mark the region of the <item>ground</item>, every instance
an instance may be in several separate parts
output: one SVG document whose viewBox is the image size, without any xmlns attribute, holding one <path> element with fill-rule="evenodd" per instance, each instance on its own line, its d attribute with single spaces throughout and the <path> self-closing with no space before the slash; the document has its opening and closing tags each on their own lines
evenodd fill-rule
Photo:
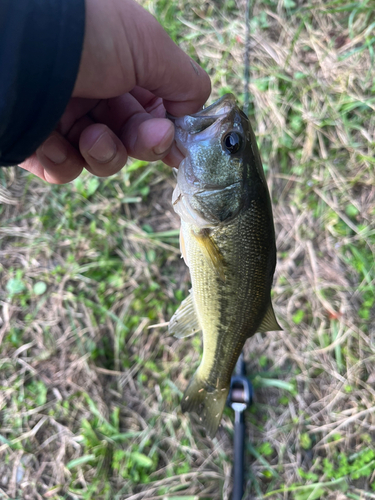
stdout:
<svg viewBox="0 0 375 500">
<path fill-rule="evenodd" d="M 147 328 L 168 321 L 189 289 L 189 274 L 178 252 L 178 219 L 170 206 L 174 180 L 167 166 L 134 161 L 111 179 L 99 179 L 87 174 L 67 186 L 51 186 L 17 169 L 1 169 L 0 380 L 0 499 L 162 499 L 177 500 L 230 499 L 232 452 L 233 414 L 228 408 L 217 436 L 212 440 L 204 437 L 179 410 L 180 397 L 201 357 L 201 336 L 180 340 L 169 337 L 166 327 Z M 251 99 L 250 118 L 257 137 L 272 198 L 277 237 L 278 257 L 272 300 L 283 331 L 256 335 L 244 346 L 247 371 L 255 389 L 255 402 L 246 414 L 246 498 L 296 500 L 375 498 L 375 338 L 374 283 L 375 219 L 374 14 L 371 0 L 348 3 L 344 0 L 254 0 L 251 21 Z M 157 17 L 175 41 L 209 72 L 213 85 L 211 101 L 229 90 L 243 103 L 243 59 L 245 35 L 245 1 L 146 0 L 142 3 Z"/>
</svg>

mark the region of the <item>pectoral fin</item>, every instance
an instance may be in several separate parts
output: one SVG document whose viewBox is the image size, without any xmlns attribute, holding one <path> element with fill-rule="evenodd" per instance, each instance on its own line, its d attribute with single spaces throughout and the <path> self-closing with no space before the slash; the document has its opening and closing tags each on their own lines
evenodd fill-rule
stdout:
<svg viewBox="0 0 375 500">
<path fill-rule="evenodd" d="M 182 338 L 187 337 L 201 330 L 195 310 L 193 302 L 193 295 L 191 291 L 188 297 L 184 299 L 179 307 L 172 317 L 169 323 L 168 329 L 169 333 L 173 334 L 177 338 Z"/>
<path fill-rule="evenodd" d="M 180 231 L 180 249 L 181 253 L 186 265 L 189 267 L 187 257 L 186 248 L 184 239 L 182 229 Z"/>
<path fill-rule="evenodd" d="M 266 313 L 263 318 L 261 325 L 258 327 L 257 331 L 262 333 L 270 331 L 281 331 L 282 329 L 278 323 L 273 310 L 272 303 L 270 302 L 267 310 Z"/>
<path fill-rule="evenodd" d="M 207 262 L 213 271 L 217 274 L 219 278 L 225 281 L 224 262 L 223 257 L 214 241 L 210 237 L 208 233 L 204 230 L 197 234 L 192 231 L 192 234 L 198 243 L 201 250 Z"/>
</svg>

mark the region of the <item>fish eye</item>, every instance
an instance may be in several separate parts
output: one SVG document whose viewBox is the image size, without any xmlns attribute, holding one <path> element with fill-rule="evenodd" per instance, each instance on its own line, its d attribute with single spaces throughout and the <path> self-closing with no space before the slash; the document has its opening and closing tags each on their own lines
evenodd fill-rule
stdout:
<svg viewBox="0 0 375 500">
<path fill-rule="evenodd" d="M 231 131 L 225 135 L 222 142 L 224 150 L 228 153 L 232 155 L 236 153 L 240 150 L 242 144 L 242 140 L 240 136 L 237 132 Z"/>
</svg>

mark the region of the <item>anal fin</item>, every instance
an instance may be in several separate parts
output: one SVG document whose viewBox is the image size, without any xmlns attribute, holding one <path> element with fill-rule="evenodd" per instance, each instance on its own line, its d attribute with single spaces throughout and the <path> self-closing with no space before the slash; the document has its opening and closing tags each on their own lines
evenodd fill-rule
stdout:
<svg viewBox="0 0 375 500">
<path fill-rule="evenodd" d="M 193 300 L 193 294 L 191 290 L 189 296 L 183 300 L 179 307 L 172 317 L 169 323 L 168 329 L 170 334 L 172 334 L 177 338 L 184 338 L 189 336 L 201 330 L 197 316 L 195 310 Z"/>
</svg>

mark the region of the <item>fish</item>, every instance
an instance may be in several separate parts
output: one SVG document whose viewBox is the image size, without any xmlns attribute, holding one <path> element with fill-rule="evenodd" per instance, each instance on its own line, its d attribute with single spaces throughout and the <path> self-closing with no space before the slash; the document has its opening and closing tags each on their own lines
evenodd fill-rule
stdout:
<svg viewBox="0 0 375 500">
<path fill-rule="evenodd" d="M 281 330 L 274 313 L 271 298 L 271 289 L 276 263 L 275 231 L 270 197 L 255 136 L 248 118 L 238 106 L 234 94 L 226 94 L 211 105 L 194 114 L 181 117 L 170 117 L 175 125 L 175 141 L 184 158 L 176 171 L 177 184 L 173 192 L 172 206 L 181 219 L 180 242 L 181 253 L 190 271 L 192 288 L 169 322 L 169 333 L 180 339 L 201 331 L 203 335 L 203 355 L 199 366 L 188 385 L 181 400 L 181 411 L 196 413 L 208 436 L 214 437 L 219 426 L 230 388 L 231 376 L 246 340 L 258 332 Z"/>
</svg>

